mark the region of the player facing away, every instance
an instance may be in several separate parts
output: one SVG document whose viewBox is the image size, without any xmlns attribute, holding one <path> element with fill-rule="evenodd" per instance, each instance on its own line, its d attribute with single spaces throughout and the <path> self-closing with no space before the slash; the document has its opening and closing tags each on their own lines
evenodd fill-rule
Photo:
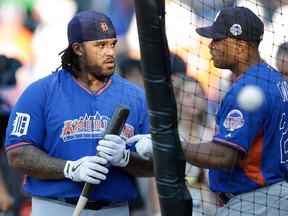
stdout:
<svg viewBox="0 0 288 216">
<path fill-rule="evenodd" d="M 151 162 L 142 159 L 136 151 L 134 146 L 126 146 L 125 139 L 140 133 L 149 133 L 149 122 L 144 90 L 129 82 L 114 73 L 116 62 L 116 32 L 110 19 L 104 14 L 91 10 L 80 12 L 73 17 L 68 25 L 68 35 L 69 47 L 62 52 L 62 68 L 48 76 L 31 84 L 21 96 L 11 114 L 7 130 L 6 147 L 10 167 L 21 171 L 26 174 L 24 185 L 24 190 L 33 196 L 32 201 L 32 215 L 43 216 L 59 215 L 64 216 L 71 216 L 83 188 L 86 182 L 96 185 L 83 212 L 86 215 L 118 215 L 125 216 L 129 215 L 127 200 L 137 197 L 134 176 L 153 176 L 153 167 Z M 122 104 L 131 110 L 120 136 L 108 134 L 104 140 L 101 134 L 106 127 L 117 104 Z M 100 151 L 100 156 L 96 156 L 96 151 Z M 108 162 L 109 166 L 105 166 Z"/>
<path fill-rule="evenodd" d="M 227 215 L 240 216 L 247 215 L 288 215 L 288 185 L 286 181 L 288 176 L 287 159 L 288 99 L 287 94 L 288 90 L 286 81 L 278 71 L 262 61 L 258 49 L 264 33 L 264 26 L 261 20 L 250 10 L 244 7 L 233 7 L 220 10 L 211 26 L 196 29 L 197 33 L 212 40 L 209 46 L 211 55 L 215 66 L 222 69 L 229 69 L 235 74 L 235 79 L 230 89 L 221 102 L 216 112 L 216 125 L 212 141 L 199 144 L 182 142 L 187 162 L 200 167 L 209 169 L 209 175 L 210 189 L 219 194 L 219 207 L 216 214 L 220 216 Z M 237 95 L 247 85 L 257 86 L 264 92 L 264 99 L 260 107 L 252 112 L 242 109 L 237 102 Z M 149 155 L 153 149 L 146 146 L 152 143 L 146 137 L 135 145 L 140 155 Z"/>
</svg>

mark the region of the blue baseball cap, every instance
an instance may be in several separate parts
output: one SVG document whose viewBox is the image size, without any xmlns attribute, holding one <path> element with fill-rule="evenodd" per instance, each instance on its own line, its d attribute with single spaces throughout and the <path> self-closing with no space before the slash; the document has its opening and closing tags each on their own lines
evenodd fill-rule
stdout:
<svg viewBox="0 0 288 216">
<path fill-rule="evenodd" d="M 88 41 L 108 39 L 112 38 L 116 38 L 116 32 L 112 22 L 109 17 L 108 18 L 105 14 L 95 11 L 91 10 L 87 10 L 78 13 L 72 18 L 68 24 L 68 30 L 67 32 L 69 44 L 70 45 L 76 42 L 80 43 L 83 42 Z"/>
<path fill-rule="evenodd" d="M 220 10 L 216 16 L 212 25 L 207 27 L 197 28 L 196 31 L 198 34 L 204 37 L 216 39 L 233 38 L 242 40 L 250 42 L 259 42 L 263 39 L 264 29 L 264 25 L 257 15 L 254 14 L 250 9 L 243 7 L 228 7 Z"/>
</svg>

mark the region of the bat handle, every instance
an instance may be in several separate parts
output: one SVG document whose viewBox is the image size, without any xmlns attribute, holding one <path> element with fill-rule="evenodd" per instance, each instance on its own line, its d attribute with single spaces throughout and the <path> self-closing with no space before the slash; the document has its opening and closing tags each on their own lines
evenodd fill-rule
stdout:
<svg viewBox="0 0 288 216">
<path fill-rule="evenodd" d="M 118 104 L 115 108 L 114 110 L 111 118 L 104 134 L 112 134 L 119 135 L 127 119 L 130 112 L 130 110 L 126 107 L 122 105 Z M 85 185 L 80 196 L 74 212 L 72 216 L 80 216 L 81 212 L 84 208 L 87 202 L 90 195 L 94 189 L 95 185 L 89 183 L 85 183 Z M 98 153 L 97 151 L 97 155 L 98 157 Z M 107 166 L 109 165 L 108 163 Z"/>
<path fill-rule="evenodd" d="M 94 184 L 86 183 L 84 186 L 83 190 L 82 191 L 81 196 L 88 198 L 89 198 L 90 195 L 94 189 L 96 185 Z"/>
<path fill-rule="evenodd" d="M 81 212 L 84 208 L 92 191 L 93 191 L 96 185 L 88 183 L 86 183 L 84 187 L 75 209 L 73 213 L 73 216 L 80 216 Z"/>
<path fill-rule="evenodd" d="M 81 215 L 81 211 L 83 210 L 85 206 L 88 201 L 88 198 L 81 195 L 79 198 L 78 202 L 72 216 L 79 216 Z"/>
</svg>

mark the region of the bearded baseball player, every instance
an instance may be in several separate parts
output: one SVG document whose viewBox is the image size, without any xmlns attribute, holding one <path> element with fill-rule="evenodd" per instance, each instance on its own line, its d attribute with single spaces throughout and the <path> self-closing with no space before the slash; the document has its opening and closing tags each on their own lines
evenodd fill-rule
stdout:
<svg viewBox="0 0 288 216">
<path fill-rule="evenodd" d="M 144 91 L 139 87 L 125 80 L 114 73 L 116 62 L 116 32 L 110 19 L 104 14 L 94 11 L 82 11 L 74 16 L 68 24 L 68 36 L 69 46 L 62 53 L 62 68 L 48 76 L 33 83 L 22 94 L 11 114 L 7 130 L 6 149 L 10 166 L 26 174 L 24 185 L 24 190 L 33 196 L 32 201 L 32 216 L 49 216 L 54 215 L 71 216 L 85 183 L 96 184 L 83 211 L 83 215 L 104 216 L 110 215 L 127 216 L 129 213 L 127 201 L 136 197 L 135 181 L 134 176 L 152 176 L 153 168 L 150 162 L 142 159 L 136 151 L 134 146 L 126 146 L 125 139 L 140 133 L 149 133 L 149 125 L 146 101 Z M 102 139 L 102 131 L 106 128 L 114 109 L 118 103 L 130 108 L 130 114 L 121 132 L 120 136 L 108 134 Z"/>
<path fill-rule="evenodd" d="M 266 63 L 262 61 L 258 49 L 264 33 L 264 24 L 250 9 L 243 7 L 231 7 L 220 10 L 211 26 L 196 29 L 197 33 L 204 37 L 211 38 L 209 48 L 215 68 L 228 69 L 234 73 L 235 79 L 230 89 L 224 97 L 217 110 L 215 132 L 212 141 L 199 144 L 182 142 L 187 162 L 200 167 L 209 169 L 210 189 L 218 193 L 220 207 L 217 211 L 217 216 L 231 215 L 235 216 L 270 215 L 280 216 L 288 215 L 288 185 L 287 181 L 288 175 L 287 135 L 288 127 L 288 84 L 280 73 Z M 143 158 L 150 157 L 153 150 L 150 146 L 149 136 L 137 135 L 126 141 L 131 142 L 140 140 L 136 145 L 136 149 Z M 258 89 L 263 94 L 257 94 L 261 100 L 255 95 L 249 95 L 249 91 L 245 93 L 243 100 L 237 100 L 247 86 L 251 89 Z M 254 97 L 254 101 L 248 100 Z"/>
</svg>

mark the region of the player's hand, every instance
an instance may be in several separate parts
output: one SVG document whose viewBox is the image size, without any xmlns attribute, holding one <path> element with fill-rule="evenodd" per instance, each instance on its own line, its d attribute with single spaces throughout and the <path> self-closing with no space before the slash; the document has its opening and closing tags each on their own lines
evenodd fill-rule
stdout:
<svg viewBox="0 0 288 216">
<path fill-rule="evenodd" d="M 106 175 L 109 170 L 104 166 L 107 164 L 107 160 L 98 156 L 87 156 L 75 161 L 67 161 L 65 165 L 64 172 L 65 177 L 71 179 L 76 182 L 86 182 L 92 184 L 99 184 L 101 180 L 105 180 L 106 179 Z"/>
<path fill-rule="evenodd" d="M 149 134 L 139 134 L 127 139 L 126 142 L 128 144 L 135 142 L 137 142 L 135 145 L 137 153 L 141 156 L 142 159 L 149 160 L 152 158 L 153 154 L 153 148 L 151 139 L 151 135 Z"/>
<path fill-rule="evenodd" d="M 111 165 L 116 166 L 124 167 L 128 164 L 130 157 L 130 150 L 126 150 L 126 145 L 125 143 L 120 136 L 110 134 L 106 135 L 105 135 L 104 139 L 99 141 L 97 148 L 96 148 L 99 153 L 99 156 L 106 159 Z"/>
</svg>

